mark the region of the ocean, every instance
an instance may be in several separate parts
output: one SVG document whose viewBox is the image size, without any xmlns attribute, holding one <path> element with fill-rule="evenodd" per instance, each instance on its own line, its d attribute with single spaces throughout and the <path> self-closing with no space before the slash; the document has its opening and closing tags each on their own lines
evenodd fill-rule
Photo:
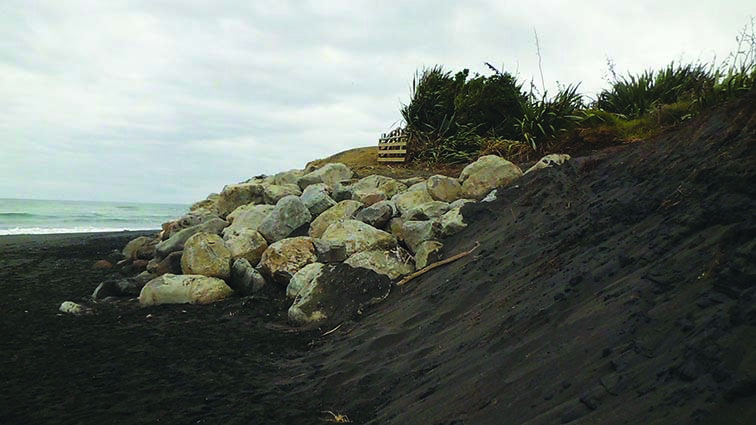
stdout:
<svg viewBox="0 0 756 425">
<path fill-rule="evenodd" d="M 20 199 L 0 199 L 0 235 L 29 234 L 77 233 L 88 232 L 110 232 L 128 230 L 147 230 L 160 229 L 161 224 L 184 215 L 188 210 L 189 205 L 169 204 L 78 201 L 32 200 Z"/>
</svg>

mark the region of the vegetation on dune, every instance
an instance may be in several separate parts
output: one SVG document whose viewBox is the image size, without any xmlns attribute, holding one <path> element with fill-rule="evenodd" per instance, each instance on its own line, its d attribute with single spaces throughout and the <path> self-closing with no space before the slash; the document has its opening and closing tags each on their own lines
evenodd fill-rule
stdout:
<svg viewBox="0 0 756 425">
<path fill-rule="evenodd" d="M 530 91 L 525 92 L 515 76 L 485 63 L 493 73 L 489 76 L 471 75 L 467 69 L 453 74 L 439 65 L 419 71 L 413 80 L 410 103 L 401 107 L 401 113 L 406 126 L 410 159 L 439 163 L 464 163 L 486 154 L 496 154 L 519 163 L 550 151 L 581 152 L 611 144 L 644 139 L 690 118 L 705 109 L 741 95 L 756 86 L 756 20 L 752 19 L 737 38 L 737 49 L 719 66 L 700 63 L 682 64 L 673 62 L 659 70 L 646 70 L 638 74 L 618 75 L 609 61 L 609 87 L 601 91 L 593 101 L 586 103 L 578 84 L 561 87 L 554 96 L 538 92 L 532 83 Z"/>
<path fill-rule="evenodd" d="M 522 114 L 522 106 L 525 102 L 525 95 L 517 84 L 514 77 L 506 73 L 500 73 L 490 77 L 476 75 L 471 78 L 467 69 L 454 74 L 438 66 L 420 71 L 412 82 L 412 101 L 400 109 L 409 135 L 409 148 L 412 153 L 413 158 L 435 162 L 465 162 L 475 158 L 486 137 L 514 138 L 517 134 L 517 123 L 516 118 Z"/>
</svg>

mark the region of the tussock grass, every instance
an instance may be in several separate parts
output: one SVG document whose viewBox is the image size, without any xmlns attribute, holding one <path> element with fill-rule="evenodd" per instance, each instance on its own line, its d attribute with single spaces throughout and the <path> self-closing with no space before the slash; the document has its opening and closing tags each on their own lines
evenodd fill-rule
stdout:
<svg viewBox="0 0 756 425">
<path fill-rule="evenodd" d="M 413 80 L 410 103 L 402 106 L 401 111 L 408 135 L 408 147 L 411 159 L 436 163 L 456 164 L 469 162 L 482 155 L 495 153 L 515 162 L 527 161 L 538 155 L 557 150 L 576 152 L 601 145 L 646 139 L 657 133 L 687 120 L 706 109 L 743 94 L 756 86 L 756 19 L 752 18 L 737 37 L 737 49 L 720 65 L 701 63 L 672 63 L 658 70 L 646 70 L 639 73 L 616 74 L 610 61 L 610 86 L 601 91 L 594 101 L 586 104 L 577 84 L 564 86 L 551 98 L 546 92 L 539 94 L 532 87 L 528 94 L 513 75 L 486 64 L 493 74 L 489 76 L 471 75 L 467 69 L 456 73 L 446 70 L 440 65 L 417 72 Z"/>
</svg>

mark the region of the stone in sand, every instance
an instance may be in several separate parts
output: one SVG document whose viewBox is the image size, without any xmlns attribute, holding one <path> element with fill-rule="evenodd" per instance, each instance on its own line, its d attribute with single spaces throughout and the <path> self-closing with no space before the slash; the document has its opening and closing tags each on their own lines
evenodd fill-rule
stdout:
<svg viewBox="0 0 756 425">
<path fill-rule="evenodd" d="M 233 219 L 232 223 L 221 232 L 224 240 L 239 234 L 245 230 L 250 230 L 257 231 L 259 227 L 276 206 L 267 204 L 259 205 L 249 204 L 238 208 L 226 218 Z"/>
<path fill-rule="evenodd" d="M 383 228 L 396 213 L 396 208 L 392 201 L 382 201 L 360 210 L 355 217 L 355 219 L 363 222 L 369 225 L 379 229 Z"/>
<path fill-rule="evenodd" d="M 419 205 L 425 204 L 434 201 L 427 190 L 424 183 L 420 183 L 407 191 L 398 194 L 391 198 L 391 199 L 398 210 L 399 214 L 403 216 Z"/>
<path fill-rule="evenodd" d="M 165 274 L 147 283 L 142 289 L 139 296 L 140 305 L 146 306 L 164 304 L 208 304 L 225 299 L 233 295 L 233 290 L 222 280 L 217 278 L 198 275 L 181 275 Z"/>
<path fill-rule="evenodd" d="M 304 189 L 300 198 L 311 214 L 313 218 L 316 217 L 336 204 L 336 202 L 330 196 L 328 186 L 323 183 L 311 185 Z"/>
<path fill-rule="evenodd" d="M 192 236 L 197 233 L 203 232 L 215 234 L 219 234 L 228 224 L 225 220 L 215 217 L 205 222 L 182 230 L 172 235 L 170 238 L 159 243 L 156 248 L 156 257 L 160 259 L 164 258 L 172 252 L 183 250 L 185 242 Z"/>
<path fill-rule="evenodd" d="M 270 213 L 262 222 L 257 230 L 270 244 L 288 237 L 293 232 L 302 226 L 306 225 L 311 221 L 312 216 L 307 208 L 303 203 L 298 196 L 288 195 L 279 200 L 275 207 Z"/>
<path fill-rule="evenodd" d="M 331 163 L 305 175 L 298 180 L 298 184 L 301 189 L 304 189 L 308 186 L 313 184 L 324 183 L 332 187 L 334 187 L 342 182 L 350 179 L 353 173 L 347 166 L 341 163 Z"/>
<path fill-rule="evenodd" d="M 221 237 L 215 234 L 205 233 L 198 233 L 189 238 L 186 243 L 181 260 L 182 272 L 188 275 L 201 275 L 211 277 L 215 277 L 226 280 L 230 278 L 231 254 Z"/>
<path fill-rule="evenodd" d="M 339 221 L 352 218 L 364 205 L 358 201 L 350 200 L 345 200 L 338 203 L 321 214 L 314 220 L 310 223 L 309 232 L 309 236 L 315 238 L 320 238 L 328 227 L 332 224 Z"/>
<path fill-rule="evenodd" d="M 302 194 L 302 190 L 295 184 L 283 184 L 279 185 L 265 185 L 264 194 L 264 202 L 267 204 L 275 205 L 279 200 L 286 196 L 299 196 Z"/>
<path fill-rule="evenodd" d="M 155 254 L 155 250 L 159 240 L 156 238 L 145 236 L 141 236 L 132 240 L 123 248 L 122 253 L 125 258 L 129 260 L 146 259 L 151 259 Z"/>
<path fill-rule="evenodd" d="M 226 239 L 225 243 L 231 255 L 232 259 L 244 258 L 255 267 L 258 264 L 263 253 L 267 249 L 268 245 L 264 237 L 257 231 L 246 229 L 241 229 L 233 236 Z"/>
<path fill-rule="evenodd" d="M 240 206 L 251 203 L 263 203 L 264 193 L 265 188 L 262 184 L 254 183 L 244 183 L 238 184 L 226 185 L 215 203 L 215 207 L 220 217 L 224 218 L 228 214 Z"/>
<path fill-rule="evenodd" d="M 181 266 L 181 259 L 183 254 L 183 250 L 181 251 L 176 251 L 169 254 L 161 260 L 154 259 L 149 262 L 147 266 L 147 271 L 158 276 L 168 273 L 177 274 L 181 274 L 182 271 Z"/>
<path fill-rule="evenodd" d="M 312 238 L 306 237 L 296 237 L 294 238 L 288 238 L 271 244 L 263 254 L 258 267 L 261 273 L 269 279 L 281 285 L 287 285 L 293 275 L 306 265 L 317 261 L 316 251 Z"/>
<path fill-rule="evenodd" d="M 434 200 L 446 202 L 453 202 L 461 197 L 462 190 L 461 185 L 457 179 L 451 177 L 440 175 L 434 175 L 427 179 L 427 189 L 429 193 Z"/>
<path fill-rule="evenodd" d="M 436 239 L 440 233 L 441 227 L 439 223 L 435 221 L 405 221 L 402 226 L 402 234 L 404 238 L 404 241 L 413 253 L 417 253 L 420 245 L 423 242 Z"/>
<path fill-rule="evenodd" d="M 65 301 L 59 306 L 59 311 L 63 313 L 77 315 L 82 315 L 91 313 L 91 310 L 77 303 L 70 301 Z"/>
<path fill-rule="evenodd" d="M 251 295 L 261 290 L 266 284 L 265 280 L 261 274 L 244 258 L 241 258 L 234 261 L 232 268 L 232 276 L 229 282 L 229 286 L 238 294 L 241 296 L 246 296 Z"/>
<path fill-rule="evenodd" d="M 312 263 L 305 266 L 294 274 L 288 284 L 286 290 L 286 296 L 290 298 L 295 298 L 301 290 L 307 286 L 317 277 L 322 273 L 323 263 Z"/>
<path fill-rule="evenodd" d="M 462 181 L 462 197 L 465 198 L 478 200 L 482 199 L 492 190 L 501 186 L 506 186 L 523 175 L 522 171 L 514 164 L 500 157 L 493 155 L 488 155 L 481 158 L 465 167 L 460 175 L 460 181 Z"/>
<path fill-rule="evenodd" d="M 372 270 L 377 273 L 385 275 L 393 280 L 405 275 L 412 273 L 415 269 L 412 257 L 407 251 L 399 247 L 392 250 L 376 250 L 359 252 L 349 257 L 344 263 L 356 268 L 360 267 Z"/>
<path fill-rule="evenodd" d="M 358 252 L 379 249 L 391 249 L 395 247 L 397 243 L 396 238 L 388 232 L 382 231 L 360 221 L 354 220 L 343 220 L 330 225 L 323 234 L 321 238 L 325 241 L 332 243 L 339 243 L 344 244 L 346 251 L 346 255 L 350 256 Z"/>
</svg>

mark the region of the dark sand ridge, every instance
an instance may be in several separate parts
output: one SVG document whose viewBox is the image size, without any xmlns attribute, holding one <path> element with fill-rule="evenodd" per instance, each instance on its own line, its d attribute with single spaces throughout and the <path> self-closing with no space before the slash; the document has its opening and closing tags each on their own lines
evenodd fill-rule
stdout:
<svg viewBox="0 0 756 425">
<path fill-rule="evenodd" d="M 447 256 L 482 243 L 474 254 L 425 274 L 392 293 L 388 300 L 328 335 L 320 331 L 288 334 L 269 324 L 284 322 L 285 304 L 274 297 L 235 299 L 209 306 L 169 306 L 141 309 L 128 305 L 98 307 L 99 314 L 86 317 L 57 316 L 60 301 L 85 299 L 107 272 L 90 270 L 91 263 L 134 236 L 73 237 L 49 247 L 44 236 L 20 241 L 0 237 L 0 270 L 2 329 L 0 423 L 318 423 L 329 416 L 324 410 L 348 415 L 355 423 L 392 424 L 520 424 L 585 423 L 619 424 L 756 423 L 756 257 L 755 184 L 756 92 L 699 118 L 678 131 L 524 177 L 492 203 L 469 206 L 463 211 L 470 227 L 444 243 Z"/>
</svg>

